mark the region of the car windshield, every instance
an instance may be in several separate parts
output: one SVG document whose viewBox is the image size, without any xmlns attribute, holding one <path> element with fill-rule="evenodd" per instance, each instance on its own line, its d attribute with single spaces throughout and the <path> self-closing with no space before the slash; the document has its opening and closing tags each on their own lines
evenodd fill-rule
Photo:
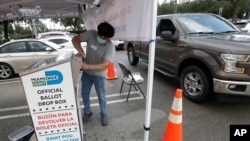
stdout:
<svg viewBox="0 0 250 141">
<path fill-rule="evenodd" d="M 235 26 L 231 23 L 225 19 L 216 15 L 208 15 L 198 14 L 196 15 L 184 15 L 177 17 L 177 20 L 183 30 L 186 34 L 208 34 L 221 33 L 240 32 L 240 30 Z M 193 26 L 190 26 L 191 25 Z"/>
</svg>

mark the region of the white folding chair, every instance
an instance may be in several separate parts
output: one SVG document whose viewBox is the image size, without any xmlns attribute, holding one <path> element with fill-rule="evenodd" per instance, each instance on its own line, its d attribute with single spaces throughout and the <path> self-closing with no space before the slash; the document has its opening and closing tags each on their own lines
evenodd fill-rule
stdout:
<svg viewBox="0 0 250 141">
<path fill-rule="evenodd" d="M 122 71 L 122 72 L 124 75 L 122 79 L 122 82 L 120 90 L 120 95 L 122 92 L 122 91 L 124 83 L 128 85 L 129 85 L 129 89 L 127 97 L 127 102 L 130 95 L 131 87 L 133 86 L 137 92 L 139 88 L 140 93 L 142 94 L 144 98 L 146 98 L 144 94 L 139 85 L 140 83 L 141 85 L 144 81 L 144 78 L 141 76 L 139 72 L 132 72 L 128 69 L 124 63 L 120 62 L 118 62 L 119 65 Z"/>
</svg>

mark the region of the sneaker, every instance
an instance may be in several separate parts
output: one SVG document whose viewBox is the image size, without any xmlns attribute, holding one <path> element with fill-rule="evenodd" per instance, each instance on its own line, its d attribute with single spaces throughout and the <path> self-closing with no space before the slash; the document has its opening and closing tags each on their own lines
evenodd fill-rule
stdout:
<svg viewBox="0 0 250 141">
<path fill-rule="evenodd" d="M 83 123 L 84 123 L 88 121 L 92 115 L 92 113 L 86 114 L 88 113 L 84 113 L 83 119 Z"/>
<path fill-rule="evenodd" d="M 101 118 L 101 122 L 103 126 L 107 126 L 109 122 L 108 119 L 107 115 L 102 115 Z"/>
</svg>

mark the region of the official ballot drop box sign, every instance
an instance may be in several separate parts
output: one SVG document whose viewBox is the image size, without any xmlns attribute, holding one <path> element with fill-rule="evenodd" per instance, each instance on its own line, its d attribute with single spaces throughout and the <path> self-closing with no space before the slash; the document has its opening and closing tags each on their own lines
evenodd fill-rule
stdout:
<svg viewBox="0 0 250 141">
<path fill-rule="evenodd" d="M 76 83 L 76 79 L 80 70 L 81 62 L 79 59 L 73 59 L 73 55 L 72 57 L 62 59 L 54 58 L 50 60 L 46 60 L 40 64 L 43 64 L 43 66 L 39 66 L 39 64 L 34 68 L 24 72 L 20 74 L 28 105 L 30 114 L 31 115 L 35 131 L 38 141 L 83 141 L 82 137 L 79 118 L 77 107 L 76 90 L 74 86 Z M 48 63 L 45 66 L 44 63 Z"/>
</svg>

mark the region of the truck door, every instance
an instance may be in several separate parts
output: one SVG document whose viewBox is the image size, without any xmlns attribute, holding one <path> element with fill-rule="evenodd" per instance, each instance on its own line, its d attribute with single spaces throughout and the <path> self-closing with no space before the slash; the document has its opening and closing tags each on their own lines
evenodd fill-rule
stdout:
<svg viewBox="0 0 250 141">
<path fill-rule="evenodd" d="M 141 55 L 140 57 L 144 60 L 148 62 L 149 54 L 149 42 L 147 41 L 142 41 L 140 42 L 141 46 L 140 44 L 141 49 L 140 47 L 140 54 L 141 52 L 140 56 Z"/>
<path fill-rule="evenodd" d="M 174 62 L 176 54 L 178 40 L 167 40 L 160 37 L 162 36 L 159 36 L 163 33 L 161 32 L 168 31 L 168 33 L 171 33 L 171 37 L 173 38 L 177 38 L 178 36 L 178 32 L 173 23 L 170 19 L 161 19 L 161 20 L 158 25 L 157 30 L 156 40 L 155 59 L 155 64 L 162 69 L 167 70 L 173 70 Z"/>
</svg>

